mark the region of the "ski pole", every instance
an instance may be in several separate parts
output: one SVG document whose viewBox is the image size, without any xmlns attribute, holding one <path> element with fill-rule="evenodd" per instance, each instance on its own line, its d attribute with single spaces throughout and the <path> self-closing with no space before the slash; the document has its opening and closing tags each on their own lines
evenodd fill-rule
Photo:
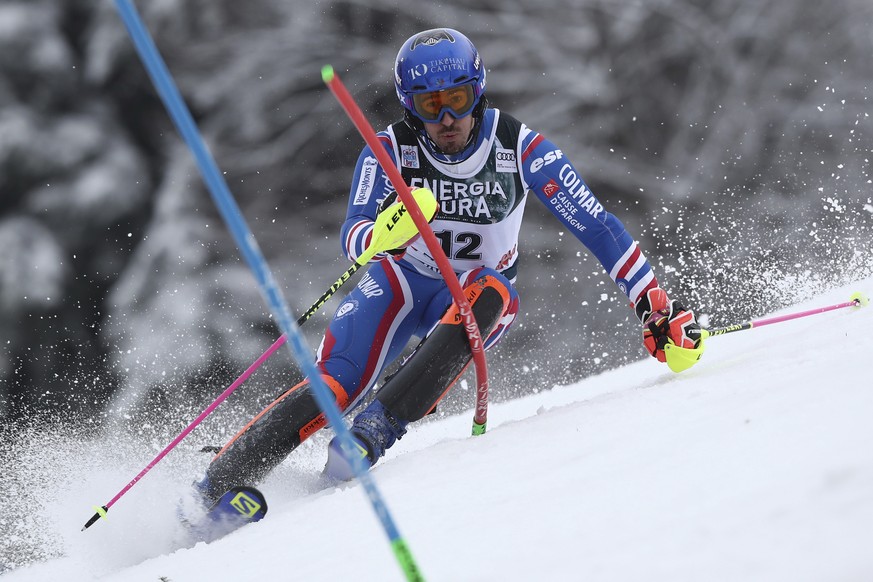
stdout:
<svg viewBox="0 0 873 582">
<path fill-rule="evenodd" d="M 720 328 L 710 329 L 701 329 L 701 338 L 705 339 L 709 337 L 722 335 L 764 326 L 809 316 L 849 307 L 867 306 L 868 302 L 868 298 L 858 291 L 851 296 L 850 301 L 796 313 L 779 316 L 736 324 Z"/>
<path fill-rule="evenodd" d="M 95 513 L 83 526 L 82 531 L 88 528 L 101 518 L 105 518 L 109 509 L 174 448 L 197 426 L 210 414 L 232 393 L 268 358 L 286 341 L 286 336 L 282 335 L 241 375 L 193 421 L 138 474 L 109 501 L 101 507 L 94 506 Z"/>
<path fill-rule="evenodd" d="M 785 315 L 746 322 L 708 330 L 703 328 L 700 329 L 699 344 L 696 348 L 683 348 L 669 342 L 664 348 L 666 360 L 669 368 L 673 371 L 678 373 L 691 367 L 700 359 L 704 350 L 704 342 L 707 338 L 755 328 L 818 314 L 849 307 L 859 307 L 868 305 L 869 300 L 861 291 L 852 294 L 849 301 L 837 304 Z"/>
<path fill-rule="evenodd" d="M 123 488 L 108 502 L 102 506 L 94 506 L 95 513 L 85 524 L 82 531 L 90 527 L 101 517 L 105 518 L 109 509 L 174 448 L 244 382 L 280 347 L 286 342 L 287 336 L 283 334 L 202 412 Z M 320 309 L 337 290 L 368 260 L 366 251 L 359 260 L 354 263 L 297 321 L 297 326 L 301 325 Z"/>
<path fill-rule="evenodd" d="M 362 254 L 296 322 L 299 327 L 321 308 L 361 267 L 365 265 L 378 253 L 398 246 L 415 235 L 415 226 L 411 219 L 405 219 L 401 216 L 395 223 L 392 216 L 386 214 L 384 218 L 376 223 L 372 242 Z M 148 472 L 159 462 L 243 383 L 286 341 L 287 336 L 283 334 L 241 375 L 224 391 L 135 477 L 108 502 L 102 506 L 94 506 L 95 513 L 83 527 L 82 532 L 92 525 L 101 517 L 105 517 L 109 509 Z M 430 194 L 422 192 L 416 194 L 416 202 L 425 208 L 431 217 L 436 209 L 426 201 Z M 390 222 L 391 229 L 386 228 Z"/>
</svg>

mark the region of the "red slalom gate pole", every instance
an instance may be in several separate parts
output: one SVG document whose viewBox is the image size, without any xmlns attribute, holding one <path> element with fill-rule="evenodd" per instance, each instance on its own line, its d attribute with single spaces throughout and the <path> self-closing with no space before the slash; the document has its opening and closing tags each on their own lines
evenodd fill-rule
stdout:
<svg viewBox="0 0 873 582">
<path fill-rule="evenodd" d="M 375 155 L 380 165 L 387 174 L 424 240 L 448 286 L 456 304 L 469 340 L 475 366 L 477 382 L 476 405 L 473 422 L 473 435 L 482 435 L 486 429 L 488 400 L 488 378 L 483 341 L 470 305 L 464 294 L 457 277 L 428 222 L 415 202 L 409 187 L 388 153 L 381 144 L 374 130 L 353 98 L 330 65 L 326 65 L 322 70 L 322 78 L 339 102 Z"/>
</svg>

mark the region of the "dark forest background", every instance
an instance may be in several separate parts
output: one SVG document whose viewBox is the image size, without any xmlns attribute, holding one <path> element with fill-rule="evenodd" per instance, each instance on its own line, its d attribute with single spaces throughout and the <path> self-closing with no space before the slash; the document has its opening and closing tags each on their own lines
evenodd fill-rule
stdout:
<svg viewBox="0 0 873 582">
<path fill-rule="evenodd" d="M 740 0 L 565 0 L 410 3 L 387 1 L 165 0 L 137 3 L 294 311 L 302 312 L 347 268 L 336 240 L 361 139 L 321 81 L 320 67 L 332 63 L 378 130 L 400 116 L 392 84 L 392 63 L 399 45 L 414 32 L 442 25 L 461 29 L 477 44 L 488 71 L 488 98 L 561 146 L 607 208 L 621 218 L 651 259 L 663 284 L 713 325 L 731 324 L 807 298 L 824 288 L 872 274 L 871 131 L 873 5 L 866 0 L 744 2 Z M 109 0 L 1 0 L 0 5 L 0 416 L 6 426 L 38 417 L 136 418 L 143 410 L 201 409 L 279 337 L 252 278 L 213 206 L 195 165 L 164 111 Z M 597 262 L 533 199 L 522 231 L 521 318 L 499 349 L 489 354 L 493 400 L 505 399 L 562 384 L 645 357 L 634 316 Z M 295 364 L 281 351 L 240 390 L 245 416 L 299 378 Z M 336 299 L 303 328 L 315 348 Z M 446 404 L 449 411 L 473 406 L 473 392 L 464 382 Z"/>
</svg>

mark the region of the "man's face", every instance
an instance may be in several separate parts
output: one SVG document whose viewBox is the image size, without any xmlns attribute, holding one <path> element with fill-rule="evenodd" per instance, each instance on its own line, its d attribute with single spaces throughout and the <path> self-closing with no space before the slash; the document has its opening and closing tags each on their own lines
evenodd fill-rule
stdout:
<svg viewBox="0 0 873 582">
<path fill-rule="evenodd" d="M 427 134 L 436 144 L 441 151 L 446 154 L 451 155 L 461 152 L 467 143 L 474 125 L 474 120 L 472 115 L 467 115 L 457 120 L 446 112 L 440 121 L 435 123 L 424 123 Z"/>
</svg>

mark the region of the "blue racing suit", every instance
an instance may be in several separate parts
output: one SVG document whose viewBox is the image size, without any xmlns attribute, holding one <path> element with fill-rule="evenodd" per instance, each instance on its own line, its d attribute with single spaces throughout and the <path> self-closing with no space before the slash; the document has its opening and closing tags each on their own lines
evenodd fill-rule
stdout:
<svg viewBox="0 0 873 582">
<path fill-rule="evenodd" d="M 485 349 L 492 347 L 508 329 L 518 313 L 519 297 L 513 286 L 520 265 L 518 240 L 525 203 L 531 191 L 596 257 L 634 306 L 657 282 L 649 264 L 620 221 L 604 209 L 584 183 L 578 171 L 555 145 L 500 110 L 486 109 L 475 142 L 456 160 L 432 152 L 405 123 L 395 123 L 379 134 L 380 141 L 410 186 L 430 188 L 440 205 L 431 226 L 465 291 L 478 293 L 471 306 L 485 338 Z M 386 366 L 399 356 L 412 337 L 426 338 L 392 380 L 385 383 L 374 401 L 356 417 L 352 430 L 367 441 L 371 465 L 406 431 L 405 426 L 430 412 L 469 363 L 470 351 L 450 309 L 452 297 L 422 239 L 411 242 L 401 259 L 388 255 L 377 256 L 362 278 L 337 309 L 317 352 L 317 363 L 340 408 L 348 412 L 370 391 Z M 297 446 L 327 423 L 305 380 L 278 397 L 227 443 L 213 460 L 198 488 L 210 504 L 235 485 L 257 482 Z M 370 242 L 378 204 L 394 190 L 370 149 L 365 147 L 358 160 L 346 217 L 341 232 L 342 248 L 349 259 L 357 259 Z"/>
<path fill-rule="evenodd" d="M 433 153 L 404 122 L 397 122 L 377 136 L 411 188 L 428 187 L 441 205 L 431 226 L 463 286 L 489 274 L 507 287 L 511 299 L 493 332 L 486 339 L 486 349 L 494 345 L 512 323 L 518 311 L 519 297 L 513 286 L 519 268 L 519 234 L 527 195 L 532 192 L 595 256 L 633 305 L 657 282 L 650 265 L 622 223 L 596 199 L 570 161 L 555 144 L 498 109 L 486 109 L 476 141 L 458 161 Z M 399 260 L 387 255 L 376 255 L 368 272 L 338 308 L 317 353 L 319 369 L 338 381 L 349 397 L 350 408 L 372 388 L 384 368 L 399 355 L 412 337 L 425 337 L 452 302 L 450 294 L 423 240 L 417 239 Z M 379 203 L 395 190 L 369 147 L 365 147 L 358 159 L 341 236 L 342 251 L 353 261 L 369 246 Z"/>
</svg>

